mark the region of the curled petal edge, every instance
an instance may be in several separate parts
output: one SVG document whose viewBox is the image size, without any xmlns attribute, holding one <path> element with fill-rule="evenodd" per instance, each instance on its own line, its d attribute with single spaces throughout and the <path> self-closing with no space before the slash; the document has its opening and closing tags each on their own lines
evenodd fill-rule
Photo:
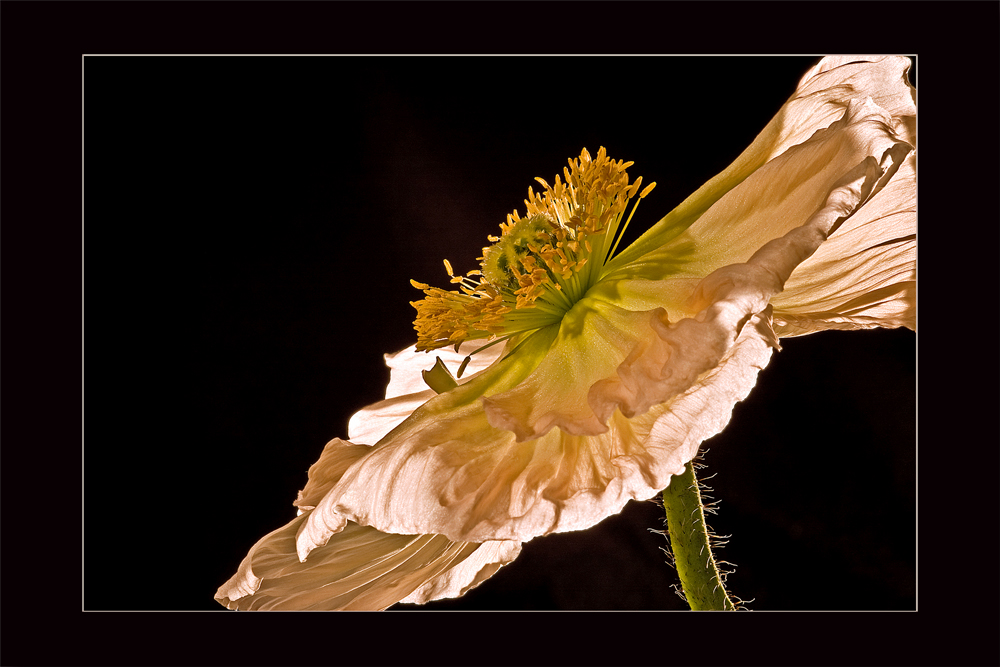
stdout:
<svg viewBox="0 0 1000 667">
<path fill-rule="evenodd" d="M 484 543 L 456 542 L 439 535 L 401 535 L 389 534 L 345 520 L 340 530 L 302 555 L 301 540 L 310 540 L 308 519 L 314 508 L 349 467 L 369 451 L 369 447 L 335 439 L 325 447 L 319 460 L 310 467 L 308 481 L 296 500 L 300 515 L 283 527 L 268 534 L 255 544 L 241 563 L 236 574 L 218 589 L 215 599 L 228 608 L 242 610 L 323 610 L 384 609 L 399 602 L 422 604 L 436 599 L 459 596 L 483 582 L 505 564 L 515 559 L 521 548 L 518 542 L 488 541 Z"/>
</svg>

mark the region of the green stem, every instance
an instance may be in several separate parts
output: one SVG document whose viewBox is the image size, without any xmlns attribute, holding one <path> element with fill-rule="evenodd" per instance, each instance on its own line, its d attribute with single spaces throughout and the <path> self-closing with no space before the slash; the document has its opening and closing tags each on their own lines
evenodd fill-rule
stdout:
<svg viewBox="0 0 1000 667">
<path fill-rule="evenodd" d="M 694 462 L 686 464 L 684 474 L 672 478 L 669 487 L 662 492 L 667 519 L 669 538 L 677 569 L 687 601 L 693 610 L 735 610 L 735 606 L 726 593 L 716 562 L 712 554 L 709 536 L 704 517 L 704 510 L 697 480 L 693 470 Z"/>
</svg>

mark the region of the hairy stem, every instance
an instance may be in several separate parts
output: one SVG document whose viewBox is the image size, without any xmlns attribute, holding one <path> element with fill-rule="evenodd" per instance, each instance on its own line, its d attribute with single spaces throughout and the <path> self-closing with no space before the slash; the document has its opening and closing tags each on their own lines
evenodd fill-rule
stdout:
<svg viewBox="0 0 1000 667">
<path fill-rule="evenodd" d="M 669 487 L 661 492 L 666 512 L 669 537 L 677 569 L 687 601 L 693 610 L 735 610 L 735 606 L 727 594 L 711 549 L 699 485 L 694 472 L 694 462 L 688 462 L 683 474 L 672 479 Z"/>
</svg>

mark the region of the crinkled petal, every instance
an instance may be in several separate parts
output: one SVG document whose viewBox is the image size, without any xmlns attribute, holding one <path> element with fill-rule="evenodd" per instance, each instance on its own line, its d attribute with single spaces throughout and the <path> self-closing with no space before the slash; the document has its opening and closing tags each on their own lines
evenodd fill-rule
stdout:
<svg viewBox="0 0 1000 667">
<path fill-rule="evenodd" d="M 513 432 L 520 442 L 538 437 L 557 427 L 570 435 L 597 435 L 608 431 L 606 423 L 614 408 L 596 413 L 586 398 L 591 386 L 600 379 L 614 374 L 621 361 L 640 345 L 649 334 L 650 313 L 646 311 L 630 311 L 603 297 L 587 296 L 565 315 L 551 348 L 539 365 L 526 379 L 510 390 L 482 399 L 489 424 L 496 428 Z"/>
<path fill-rule="evenodd" d="M 853 101 L 835 122 L 766 164 L 718 199 L 694 224 L 665 244 L 649 247 L 641 239 L 625 252 L 634 254 L 636 247 L 648 247 L 646 252 L 627 263 L 622 259 L 626 253 L 609 263 L 609 280 L 620 276 L 659 279 L 681 271 L 686 275 L 704 276 L 720 267 L 745 261 L 765 243 L 805 223 L 826 201 L 839 179 L 870 157 L 882 165 L 889 150 L 897 157 L 913 148 L 893 134 L 891 117 L 871 99 Z M 898 167 L 896 162 L 886 165 L 886 169 Z"/>
<path fill-rule="evenodd" d="M 412 518 L 402 512 L 391 522 L 377 522 L 364 518 L 368 513 L 391 514 L 401 505 L 414 503 L 436 505 L 435 488 L 428 479 L 422 479 L 418 451 L 427 448 L 436 448 L 435 455 L 443 455 L 450 444 L 460 452 L 467 452 L 473 445 L 465 446 L 469 423 L 480 420 L 490 433 L 494 431 L 485 421 L 481 400 L 482 395 L 500 392 L 517 385 L 544 357 L 556 332 L 553 326 L 527 337 L 518 349 L 518 354 L 495 363 L 467 382 L 422 404 L 404 421 L 393 429 L 361 460 L 346 472 L 344 478 L 317 506 L 303 530 L 299 544 L 300 556 L 304 558 L 311 549 L 326 543 L 330 536 L 342 529 L 348 518 L 364 525 L 371 525 L 390 533 L 413 534 L 442 532 L 417 528 L 424 524 L 416 513 Z M 355 498 L 355 506 L 365 508 L 349 516 L 341 507 L 346 498 Z M 456 541 L 485 541 L 465 538 Z M 400 468 L 406 466 L 406 474 L 401 474 Z"/>
<path fill-rule="evenodd" d="M 894 120 L 893 132 L 912 146 L 916 146 L 916 127 L 915 88 L 909 83 L 908 74 L 911 64 L 910 58 L 898 56 L 827 56 L 804 75 L 795 94 L 786 106 L 788 110 L 779 135 L 781 139 L 772 150 L 773 154 L 778 154 L 811 134 L 811 130 L 838 116 L 851 100 L 871 98 L 875 104 L 887 111 Z"/>
<path fill-rule="evenodd" d="M 459 595 L 482 582 L 519 554 L 521 544 L 514 542 L 488 542 L 481 544 L 451 541 L 439 535 L 392 535 L 345 520 L 343 526 L 327 543 L 311 549 L 305 558 L 300 558 L 297 541 L 308 538 L 308 518 L 312 509 L 341 477 L 347 468 L 371 449 L 336 439 L 325 446 L 319 461 L 310 467 L 308 482 L 296 501 L 301 514 L 283 527 L 267 535 L 254 545 L 234 576 L 217 591 L 216 600 L 232 609 L 279 610 L 383 609 L 400 601 L 421 602 Z"/>
<path fill-rule="evenodd" d="M 308 511 L 280 529 L 267 535 L 253 547 L 234 577 L 219 589 L 215 598 L 230 609 L 251 610 L 380 610 L 402 601 L 423 603 L 435 599 L 459 595 L 479 584 L 517 556 L 521 546 L 514 542 L 476 544 L 450 541 L 439 535 L 392 535 L 350 522 L 325 545 L 313 550 L 306 561 L 299 561 L 295 546 L 296 535 L 308 518 Z"/>
<path fill-rule="evenodd" d="M 401 601 L 402 603 L 423 604 L 439 599 L 459 597 L 474 588 L 494 574 L 505 564 L 514 560 L 521 551 L 521 543 L 510 541 L 490 541 L 476 545 L 468 545 L 476 547 L 467 557 L 453 565 L 442 574 L 430 580 Z"/>
<path fill-rule="evenodd" d="M 418 392 L 390 398 L 365 407 L 350 417 L 348 428 L 348 435 L 351 440 L 359 443 L 374 444 L 383 438 L 394 428 L 423 404 L 434 397 L 436 393 L 430 389 Z"/>
<path fill-rule="evenodd" d="M 548 533 L 584 529 L 617 512 L 631 499 L 647 499 L 669 484 L 670 475 L 678 474 L 696 451 L 701 440 L 723 429 L 734 404 L 748 395 L 758 372 L 769 360 L 771 345 L 768 323 L 760 316 L 753 316 L 715 367 L 673 399 L 629 420 L 618 411 L 610 417 L 605 434 L 578 437 L 554 428 L 540 438 L 518 443 L 513 433 L 490 427 L 482 407 L 404 424 L 406 438 L 389 439 L 345 474 L 345 486 L 333 490 L 325 501 L 336 514 L 397 532 L 420 532 L 430 526 L 446 536 L 464 535 L 471 541 L 486 539 L 523 540 Z M 312 518 L 319 521 L 319 508 Z M 379 489 L 375 495 L 364 489 Z"/>
<path fill-rule="evenodd" d="M 870 159 L 883 166 L 883 171 L 899 165 L 888 157 L 904 155 L 913 148 L 896 137 L 890 130 L 891 118 L 869 99 L 852 102 L 841 119 L 767 164 L 725 196 L 685 234 L 694 240 L 701 256 L 709 263 L 728 264 L 745 260 L 765 243 L 799 227 L 827 202 L 832 188 L 846 175 L 864 161 Z M 848 215 L 866 200 L 848 202 Z"/>
<path fill-rule="evenodd" d="M 300 491 L 294 504 L 302 512 L 313 509 L 340 478 L 347 469 L 371 450 L 365 445 L 356 445 L 350 442 L 335 438 L 326 444 L 321 454 L 320 459 L 309 468 L 306 486 Z"/>
<path fill-rule="evenodd" d="M 785 285 L 784 291 L 773 299 L 775 328 L 780 336 L 802 335 L 825 329 L 851 329 L 880 327 L 916 329 L 916 192 L 915 155 L 910 152 L 892 179 L 852 216 L 807 260 L 797 268 Z"/>
<path fill-rule="evenodd" d="M 852 101 L 863 101 L 869 98 L 886 113 L 888 129 L 900 139 L 914 147 L 916 129 L 915 90 L 906 79 L 911 60 L 904 57 L 837 56 L 823 59 L 802 78 L 796 91 L 749 147 L 727 168 L 700 188 L 643 235 L 617 258 L 624 263 L 631 263 L 650 250 L 664 246 L 693 224 L 722 198 L 770 161 L 784 154 L 792 147 L 803 143 L 844 116 Z"/>
</svg>

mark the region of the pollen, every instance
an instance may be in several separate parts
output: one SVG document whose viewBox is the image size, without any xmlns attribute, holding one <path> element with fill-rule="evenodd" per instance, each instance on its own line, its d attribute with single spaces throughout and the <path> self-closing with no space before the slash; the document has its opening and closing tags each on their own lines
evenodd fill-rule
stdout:
<svg viewBox="0 0 1000 667">
<path fill-rule="evenodd" d="M 411 303 L 418 312 L 414 325 L 418 335 L 417 350 L 431 350 L 476 339 L 506 337 L 557 322 L 599 280 L 603 266 L 612 255 L 629 220 L 620 225 L 629 200 L 636 197 L 642 178 L 630 184 L 626 170 L 634 163 L 610 160 L 602 146 L 595 158 L 585 149 L 563 169 L 563 176 L 556 175 L 552 186 L 541 177 L 534 179 L 543 189 L 538 193 L 529 185 L 524 218 L 515 209 L 500 226 L 501 236 L 488 236 L 491 245 L 483 249 L 479 268 L 457 276 L 448 260 L 443 261 L 450 283 L 459 285 L 460 291 L 447 291 L 411 279 L 411 284 L 424 292 L 425 298 Z M 644 198 L 656 184 L 651 182 L 638 196 Z"/>
</svg>

